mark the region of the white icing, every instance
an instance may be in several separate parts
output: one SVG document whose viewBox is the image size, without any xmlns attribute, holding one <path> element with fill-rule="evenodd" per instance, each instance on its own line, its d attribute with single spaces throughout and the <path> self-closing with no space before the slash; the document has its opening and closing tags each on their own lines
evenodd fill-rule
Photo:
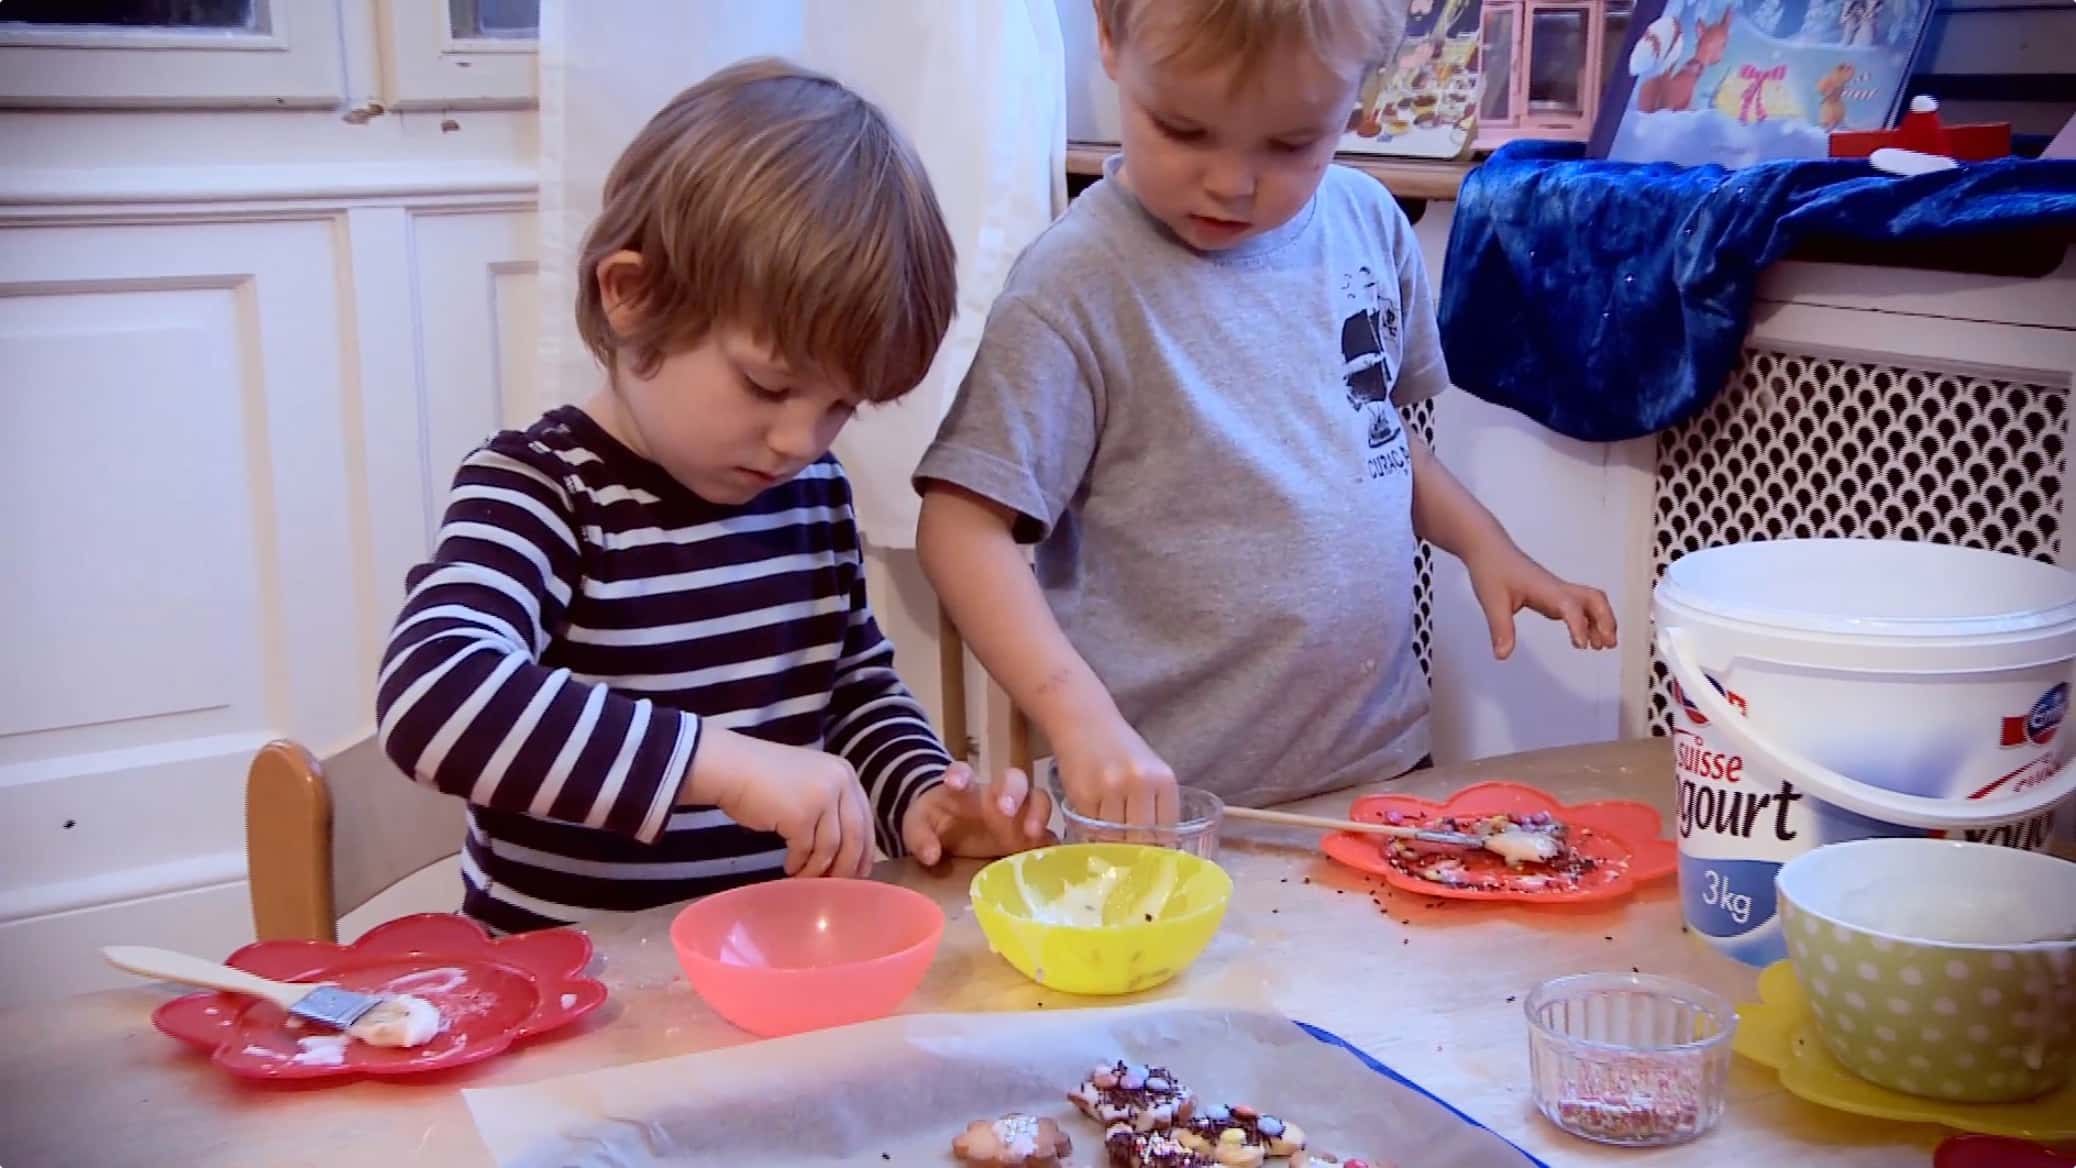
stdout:
<svg viewBox="0 0 2076 1168">
<path fill-rule="evenodd" d="M 1056 895 L 1044 895 L 1026 883 L 1021 865 L 1016 868 L 1017 887 L 1030 911 L 1030 920 L 1041 924 L 1088 928 L 1139 922 L 1158 917 L 1180 881 L 1179 863 L 1173 858 L 1164 859 L 1155 867 L 1144 891 L 1130 903 L 1111 908 L 1113 898 L 1136 869 L 1090 857 L 1088 877 L 1067 883 Z"/>
<path fill-rule="evenodd" d="M 993 1127 L 995 1136 L 1009 1157 L 1020 1159 L 1029 1159 L 1037 1153 L 1038 1121 L 1029 1115 L 1011 1115 L 994 1122 Z"/>
<path fill-rule="evenodd" d="M 397 977 L 389 983 L 384 992 L 391 994 L 434 994 L 449 993 L 459 989 L 467 983 L 467 971 L 454 967 L 437 967 Z"/>
<path fill-rule="evenodd" d="M 399 995 L 385 1000 L 351 1028 L 350 1035 L 371 1045 L 408 1048 L 422 1045 L 436 1035 L 440 1029 L 441 1017 L 438 1008 L 424 999 L 410 995 Z"/>
<path fill-rule="evenodd" d="M 299 1053 L 292 1057 L 291 1061 L 300 1065 L 323 1066 L 330 1067 L 343 1065 L 346 1047 L 351 1039 L 346 1034 L 315 1036 L 298 1039 Z"/>
<path fill-rule="evenodd" d="M 1487 837 L 1484 847 L 1512 864 L 1531 862 L 1546 862 L 1554 858 L 1561 850 L 1557 840 L 1547 835 L 1508 830 Z"/>
<path fill-rule="evenodd" d="M 1090 877 L 1067 884 L 1057 896 L 1045 897 L 1025 885 L 1021 865 L 1017 870 L 1019 889 L 1031 911 L 1031 920 L 1042 924 L 1078 927 L 1100 927 L 1103 923 L 1103 911 L 1111 893 L 1127 874 L 1123 867 L 1092 864 L 1096 869 Z"/>
</svg>

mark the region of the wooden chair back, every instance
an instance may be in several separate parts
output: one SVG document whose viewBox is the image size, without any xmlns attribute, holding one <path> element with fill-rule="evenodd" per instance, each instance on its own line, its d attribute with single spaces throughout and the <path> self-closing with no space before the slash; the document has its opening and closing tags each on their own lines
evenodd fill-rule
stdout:
<svg viewBox="0 0 2076 1168">
<path fill-rule="evenodd" d="M 1023 711 L 982 671 L 978 671 L 983 690 L 982 723 L 986 733 L 981 739 L 974 736 L 968 684 L 968 661 L 963 640 L 949 616 L 940 606 L 938 613 L 941 694 L 943 703 L 944 739 L 953 756 L 983 770 L 1011 765 L 1034 777 L 1034 762 L 1048 751 Z M 1002 751 L 1002 758 L 990 757 L 996 749 Z"/>
<path fill-rule="evenodd" d="M 458 850 L 466 830 L 463 803 L 411 781 L 391 764 L 372 735 L 321 761 L 302 745 L 286 739 L 269 743 L 258 752 L 249 768 L 246 787 L 246 836 L 251 899 L 256 937 L 262 940 L 301 939 L 337 941 L 337 920 L 403 878 Z"/>
</svg>

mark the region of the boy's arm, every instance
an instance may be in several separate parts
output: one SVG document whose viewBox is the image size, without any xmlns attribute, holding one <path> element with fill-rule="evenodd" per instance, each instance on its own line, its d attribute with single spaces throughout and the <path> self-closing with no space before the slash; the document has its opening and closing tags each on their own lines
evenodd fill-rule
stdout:
<svg viewBox="0 0 2076 1168">
<path fill-rule="evenodd" d="M 721 803 L 728 781 L 719 774 L 689 774 L 702 743 L 701 721 L 693 715 L 619 694 L 538 663 L 577 585 L 578 542 L 566 493 L 551 474 L 527 461 L 524 450 L 493 445 L 469 455 L 458 472 L 432 560 L 411 571 L 407 599 L 389 640 L 378 682 L 378 732 L 389 757 L 418 781 L 489 808 L 578 823 L 649 841 L 659 835 L 675 802 Z M 713 762 L 725 761 L 726 748 L 713 750 Z"/>
<path fill-rule="evenodd" d="M 1126 722 L 1101 681 L 1063 633 L 1013 535 L 1014 512 L 962 488 L 935 481 L 924 491 L 917 547 L 927 575 L 961 635 L 988 672 L 1059 750 L 1061 777 L 1077 809 L 1111 821 L 1171 822 L 1176 816 L 1175 776 Z"/>
<path fill-rule="evenodd" d="M 1054 746 L 1060 781 L 1075 809 L 1115 821 L 1168 822 L 1175 818 L 1175 775 L 1122 717 L 1100 679 L 1065 637 L 1018 545 L 1043 539 L 1065 512 L 1090 471 L 1103 423 L 1103 388 L 1098 382 L 1099 361 L 1076 329 L 1058 327 L 1036 306 L 1050 297 L 1004 293 L 991 312 L 979 348 L 939 436 L 916 473 L 917 488 L 924 494 L 917 546 L 932 586 L 982 665 L 1041 728 Z"/>
<path fill-rule="evenodd" d="M 1512 541 L 1496 517 L 1475 498 L 1434 454 L 1424 439 L 1410 429 L 1406 431 L 1412 467 L 1414 532 L 1420 539 L 1430 542 L 1467 563 L 1503 551 L 1514 550 Z"/>
<path fill-rule="evenodd" d="M 1077 721 L 1118 715 L 1105 687 L 1064 635 L 1011 528 L 1016 518 L 1011 510 L 963 488 L 934 482 L 925 490 L 918 531 L 918 552 L 924 568 L 959 633 L 997 683 L 1048 736 Z"/>
<path fill-rule="evenodd" d="M 905 854 L 902 825 L 915 798 L 941 782 L 951 759 L 922 709 L 895 673 L 893 649 L 877 625 L 868 605 L 864 566 L 860 562 L 851 592 L 848 623 L 831 698 L 825 739 L 830 749 L 853 766 L 874 813 L 880 850 L 890 858 Z"/>
<path fill-rule="evenodd" d="M 1575 648 L 1612 648 L 1616 642 L 1616 622 L 1606 596 L 1597 589 L 1564 582 L 1521 551 L 1501 524 L 1439 460 L 1426 442 L 1406 427 L 1412 471 L 1414 533 L 1459 558 L 1467 568 L 1477 598 L 1487 617 L 1495 656 L 1502 660 L 1511 655 L 1515 642 L 1514 615 L 1524 607 L 1566 624 Z M 1439 336 L 1431 285 L 1418 239 L 1402 212 L 1391 204 L 1385 213 L 1396 256 L 1404 342 L 1393 400 L 1400 408 L 1435 397 L 1450 385 Z"/>
<path fill-rule="evenodd" d="M 1511 654 L 1515 640 L 1513 616 L 1524 607 L 1566 625 L 1575 648 L 1613 648 L 1616 642 L 1616 621 L 1605 595 L 1598 589 L 1566 583 L 1518 549 L 1499 521 L 1447 469 L 1418 435 L 1407 429 L 1412 471 L 1414 533 L 1463 561 L 1489 624 L 1495 656 L 1503 660 Z"/>
</svg>

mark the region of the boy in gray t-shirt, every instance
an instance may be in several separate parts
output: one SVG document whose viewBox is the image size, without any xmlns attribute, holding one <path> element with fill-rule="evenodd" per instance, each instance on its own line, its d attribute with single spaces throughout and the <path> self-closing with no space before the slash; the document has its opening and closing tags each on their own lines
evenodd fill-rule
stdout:
<svg viewBox="0 0 2076 1168">
<path fill-rule="evenodd" d="M 1173 819 L 1176 779 L 1255 805 L 1403 773 L 1428 753 L 1427 692 L 1411 646 L 1415 539 L 1424 537 L 1465 560 L 1501 658 L 1513 648 L 1513 615 L 1524 606 L 1565 622 L 1579 648 L 1613 646 L 1616 622 L 1600 591 L 1563 582 L 1531 560 L 1403 424 L 1398 410 L 1447 387 L 1426 272 L 1411 227 L 1385 189 L 1363 174 L 1328 165 L 1363 72 L 1396 51 L 1405 0 L 1235 0 L 1212 8 L 1176 0 L 1095 0 L 1105 67 L 1120 87 L 1122 150 L 1095 185 L 1023 255 L 996 304 L 960 396 L 916 476 L 925 497 L 918 545 L 932 584 L 984 665 L 1049 737 L 1069 803 L 1085 813 L 1140 822 Z M 1037 543 L 1035 577 L 1017 544 Z"/>
</svg>

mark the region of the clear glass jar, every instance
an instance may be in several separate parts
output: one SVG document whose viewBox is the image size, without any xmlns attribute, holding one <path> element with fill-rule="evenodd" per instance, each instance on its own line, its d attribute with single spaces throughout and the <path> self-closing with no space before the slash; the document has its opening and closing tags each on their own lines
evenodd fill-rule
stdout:
<svg viewBox="0 0 2076 1168">
<path fill-rule="evenodd" d="M 1178 821 L 1171 825 L 1155 827 L 1129 825 L 1081 815 L 1069 806 L 1067 800 L 1056 792 L 1056 800 L 1063 818 L 1062 843 L 1098 842 L 1146 844 L 1174 849 L 1215 861 L 1218 854 L 1218 839 L 1224 803 L 1216 794 L 1196 788 L 1182 787 L 1178 791 Z"/>
<path fill-rule="evenodd" d="M 1533 1096 L 1538 1109 L 1558 1127 L 1581 1138 L 1625 1146 L 1651 1146 L 1683 1143 L 1703 1135 L 1720 1119 L 1725 1103 L 1736 1014 L 1730 1003 L 1710 991 L 1677 980 L 1642 974 L 1590 973 L 1551 979 L 1534 988 L 1526 1000 Z"/>
</svg>

